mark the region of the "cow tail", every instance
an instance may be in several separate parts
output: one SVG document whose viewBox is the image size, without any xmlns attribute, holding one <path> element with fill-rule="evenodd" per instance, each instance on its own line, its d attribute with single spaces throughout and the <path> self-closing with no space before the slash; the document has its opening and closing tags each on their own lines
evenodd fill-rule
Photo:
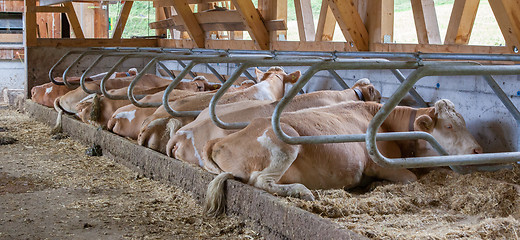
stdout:
<svg viewBox="0 0 520 240">
<path fill-rule="evenodd" d="M 58 113 L 55 126 L 54 127 L 51 131 L 51 134 L 54 135 L 62 132 L 62 120 L 63 110 L 59 103 L 60 99 L 59 97 L 55 99 L 54 104 L 54 108 Z"/>
<path fill-rule="evenodd" d="M 212 217 L 216 217 L 224 213 L 225 209 L 226 196 L 225 195 L 225 183 L 227 179 L 233 179 L 234 177 L 232 173 L 226 172 L 221 173 L 214 179 L 209 183 L 208 188 L 206 194 L 204 206 L 204 213 L 208 216 Z"/>
</svg>

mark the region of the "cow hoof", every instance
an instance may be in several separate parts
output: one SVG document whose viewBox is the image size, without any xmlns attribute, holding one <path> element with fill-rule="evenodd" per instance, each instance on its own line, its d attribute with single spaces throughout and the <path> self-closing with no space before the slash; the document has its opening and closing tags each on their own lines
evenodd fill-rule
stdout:
<svg viewBox="0 0 520 240">
<path fill-rule="evenodd" d="M 98 145 L 94 144 L 94 145 L 86 150 L 86 154 L 89 156 L 102 156 L 102 149 L 100 145 Z"/>
</svg>

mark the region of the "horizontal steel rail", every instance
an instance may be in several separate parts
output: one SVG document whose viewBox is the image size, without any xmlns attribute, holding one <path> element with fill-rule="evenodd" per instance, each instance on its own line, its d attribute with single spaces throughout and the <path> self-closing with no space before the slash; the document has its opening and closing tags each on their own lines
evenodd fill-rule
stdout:
<svg viewBox="0 0 520 240">
<path fill-rule="evenodd" d="M 464 169 L 455 166 L 460 165 L 466 165 L 513 163 L 520 160 L 520 152 L 495 153 L 428 157 L 404 158 L 396 158 L 392 159 L 384 157 L 379 151 L 376 144 L 377 132 L 382 123 L 406 93 L 417 81 L 426 76 L 469 75 L 484 75 L 486 80 L 518 122 L 520 118 L 520 114 L 517 109 L 504 94 L 490 75 L 520 75 L 520 65 L 513 65 L 509 66 L 505 65 L 499 66 L 465 65 L 454 64 L 446 66 L 426 66 L 419 69 L 410 74 L 406 80 L 392 95 L 387 102 L 374 117 L 371 121 L 367 130 L 366 139 L 366 146 L 369 154 L 374 161 L 381 166 L 390 167 L 408 167 L 406 168 L 416 167 L 451 166 L 454 171 L 464 173 Z"/>
<path fill-rule="evenodd" d="M 420 66 L 418 63 L 406 61 L 397 61 L 391 62 L 385 59 L 343 59 L 335 61 L 325 60 L 316 61 L 307 59 L 303 60 L 268 60 L 252 62 L 248 63 L 247 66 L 294 66 L 294 64 L 298 64 L 300 66 L 311 66 L 300 78 L 287 94 L 280 102 L 285 105 L 287 103 L 301 90 L 314 74 L 321 70 L 336 69 L 363 69 L 367 66 L 372 69 L 414 69 Z M 250 122 L 242 122 L 228 123 L 219 119 L 216 113 L 216 105 L 218 101 L 242 72 L 244 70 L 239 67 L 213 97 L 209 105 L 209 111 L 210 117 L 214 124 L 219 127 L 225 129 L 240 129 L 246 127 Z M 276 109 L 274 115 L 276 114 Z"/>
</svg>

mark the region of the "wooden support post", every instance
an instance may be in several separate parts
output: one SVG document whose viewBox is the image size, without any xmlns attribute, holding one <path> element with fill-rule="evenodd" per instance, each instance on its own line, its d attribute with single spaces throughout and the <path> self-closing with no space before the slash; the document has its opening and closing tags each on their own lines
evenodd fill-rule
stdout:
<svg viewBox="0 0 520 240">
<path fill-rule="evenodd" d="M 156 21 L 165 20 L 166 18 L 165 13 L 163 9 L 163 7 L 155 7 L 155 19 Z M 167 35 L 167 29 L 155 29 L 155 35 L 159 36 L 163 35 Z"/>
<path fill-rule="evenodd" d="M 370 37 L 370 43 L 392 43 L 393 39 L 394 15 L 394 0 L 373 0 L 369 2 L 368 11 L 366 23 Z"/>
<path fill-rule="evenodd" d="M 108 38 L 108 6 L 95 2 L 97 3 L 94 3 L 94 37 L 97 38 Z"/>
<path fill-rule="evenodd" d="M 171 0 L 175 9 L 177 13 L 182 19 L 189 35 L 192 40 L 196 43 L 197 47 L 201 48 L 205 48 L 205 34 L 194 15 L 192 10 L 188 4 L 186 0 Z"/>
<path fill-rule="evenodd" d="M 121 11 L 119 15 L 115 29 L 112 36 L 113 39 L 121 39 L 125 26 L 131 10 L 133 3 L 133 1 L 126 1 L 123 5 Z"/>
<path fill-rule="evenodd" d="M 435 8 L 433 0 L 411 0 L 412 7 L 416 28 L 418 39 L 419 44 L 441 44 L 439 29 Z"/>
<path fill-rule="evenodd" d="M 258 0 L 258 10 L 263 18 L 264 21 L 279 20 L 285 20 L 287 23 L 287 0 Z M 269 32 L 271 42 L 277 41 L 281 39 L 287 40 L 287 30 L 279 30 L 275 31 Z"/>
<path fill-rule="evenodd" d="M 259 13 L 253 4 L 251 0 L 231 0 L 240 14 L 246 27 L 251 37 L 255 43 L 259 48 L 263 50 L 267 50 L 270 48 L 269 39 L 269 34 L 266 27 L 263 22 Z"/>
<path fill-rule="evenodd" d="M 25 27 L 24 25 L 25 33 L 25 44 L 27 47 L 31 47 L 36 45 L 37 31 L 37 26 L 36 13 L 34 10 L 36 7 L 36 0 L 25 0 L 25 7 L 24 11 Z"/>
<path fill-rule="evenodd" d="M 342 32 L 346 39 L 352 38 L 353 43 L 356 48 L 360 51 L 366 51 L 369 49 L 368 44 L 368 40 L 369 36 L 367 30 L 355 5 L 354 0 L 328 0 L 328 3 L 340 27 Z"/>
<path fill-rule="evenodd" d="M 67 2 L 63 3 L 66 8 L 68 8 L 67 17 L 72 28 L 76 37 L 76 38 L 83 39 L 85 38 L 75 11 L 72 2 Z"/>
<path fill-rule="evenodd" d="M 327 0 L 323 0 L 322 3 L 316 33 L 315 41 L 332 41 L 335 29 L 336 21 L 333 14 L 331 9 L 330 8 Z"/>
<path fill-rule="evenodd" d="M 311 4 L 310 0 L 294 0 L 297 21 L 300 41 L 315 41 L 315 29 L 312 11 Z"/>
<path fill-rule="evenodd" d="M 520 51 L 520 0 L 495 0 L 489 2 L 498 24 L 504 37 L 507 46 L 511 47 L 513 51 L 516 47 L 516 51 Z"/>
<path fill-rule="evenodd" d="M 444 42 L 444 44 L 463 44 L 467 45 L 469 41 L 476 16 L 480 0 L 455 0 L 452 11 L 446 35 Z"/>
</svg>

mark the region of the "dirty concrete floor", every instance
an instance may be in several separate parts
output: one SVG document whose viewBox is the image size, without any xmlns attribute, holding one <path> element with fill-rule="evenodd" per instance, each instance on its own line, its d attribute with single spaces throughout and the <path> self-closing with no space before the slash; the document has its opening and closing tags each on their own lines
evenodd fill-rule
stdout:
<svg viewBox="0 0 520 240">
<path fill-rule="evenodd" d="M 49 134 L 51 128 L 17 112 L 0 105 L 0 137 L 17 139 L 14 143 L 0 145 L 0 239 L 204 239 L 213 238 L 236 239 L 257 239 L 262 237 L 251 229 L 249 223 L 228 217 L 216 219 L 204 217 L 201 208 L 189 194 L 171 186 L 141 177 L 125 167 L 105 157 L 92 157 L 85 154 L 87 147 L 69 138 L 54 141 Z"/>
</svg>

